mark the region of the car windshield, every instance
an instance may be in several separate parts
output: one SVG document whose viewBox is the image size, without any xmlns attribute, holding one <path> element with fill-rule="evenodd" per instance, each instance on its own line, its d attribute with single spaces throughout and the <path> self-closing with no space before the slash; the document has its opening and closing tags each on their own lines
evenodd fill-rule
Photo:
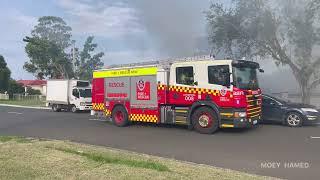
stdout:
<svg viewBox="0 0 320 180">
<path fill-rule="evenodd" d="M 248 67 L 233 67 L 234 80 L 234 84 L 237 88 L 249 90 L 249 89 L 254 90 L 258 89 L 259 87 L 257 77 L 257 73 L 256 68 Z"/>
<path fill-rule="evenodd" d="M 92 97 L 91 90 L 92 89 L 79 89 L 80 95 L 80 97 L 85 97 L 83 98 Z"/>
<path fill-rule="evenodd" d="M 264 95 L 265 98 L 273 99 L 283 104 L 285 104 L 289 102 L 291 102 L 287 99 L 278 97 L 268 96 Z"/>
</svg>

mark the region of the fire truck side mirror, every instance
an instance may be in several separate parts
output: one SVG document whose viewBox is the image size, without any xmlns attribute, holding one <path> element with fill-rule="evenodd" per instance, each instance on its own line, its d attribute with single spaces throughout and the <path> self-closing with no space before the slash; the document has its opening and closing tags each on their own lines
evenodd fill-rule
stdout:
<svg viewBox="0 0 320 180">
<path fill-rule="evenodd" d="M 198 82 L 196 80 L 193 84 L 194 86 L 198 86 Z"/>
</svg>

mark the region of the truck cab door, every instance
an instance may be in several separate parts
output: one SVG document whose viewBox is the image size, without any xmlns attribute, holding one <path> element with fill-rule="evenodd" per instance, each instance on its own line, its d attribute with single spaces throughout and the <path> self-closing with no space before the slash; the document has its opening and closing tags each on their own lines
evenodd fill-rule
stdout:
<svg viewBox="0 0 320 180">
<path fill-rule="evenodd" d="M 79 91 L 76 87 L 75 89 L 72 89 L 72 96 L 70 98 L 69 102 L 70 104 L 74 104 L 78 109 L 79 106 L 78 100 L 79 101 L 78 99 L 80 98 L 80 96 Z"/>
<path fill-rule="evenodd" d="M 204 89 L 212 93 L 203 93 L 202 98 L 208 100 L 215 102 L 218 106 L 223 107 L 231 107 L 233 106 L 233 102 L 231 94 L 232 92 L 232 87 L 231 83 L 232 79 L 232 67 L 228 64 L 227 63 L 223 64 L 213 64 L 207 63 L 209 64 L 200 64 L 201 68 L 199 67 L 201 70 L 198 75 L 199 79 L 199 83 L 198 87 Z"/>
<path fill-rule="evenodd" d="M 190 65 L 186 64 L 188 65 L 172 65 L 170 73 L 170 82 L 169 93 L 168 98 L 169 104 L 179 105 L 183 106 L 190 105 L 196 100 L 196 92 L 190 90 L 195 89 L 198 83 L 196 79 L 195 78 L 195 72 L 196 70 L 194 65 Z"/>
</svg>

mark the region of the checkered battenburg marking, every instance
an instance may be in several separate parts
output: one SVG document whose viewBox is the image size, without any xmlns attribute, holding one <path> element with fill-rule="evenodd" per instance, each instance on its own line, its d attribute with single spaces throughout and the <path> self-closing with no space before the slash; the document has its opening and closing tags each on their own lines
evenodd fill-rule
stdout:
<svg viewBox="0 0 320 180">
<path fill-rule="evenodd" d="M 102 103 L 93 103 L 92 106 L 93 109 L 96 110 L 104 110 L 104 104 Z"/>
<path fill-rule="evenodd" d="M 185 93 L 198 94 L 211 94 L 215 96 L 219 96 L 220 95 L 220 91 L 219 90 L 215 90 L 202 88 L 196 88 L 180 86 L 169 86 L 169 91 L 181 92 Z M 167 86 L 162 84 L 158 84 L 158 90 L 164 90 L 168 87 Z"/>
<path fill-rule="evenodd" d="M 152 122 L 156 123 L 158 119 L 159 118 L 155 115 L 138 114 L 130 114 L 130 120 L 133 121 L 148 122 Z"/>
</svg>

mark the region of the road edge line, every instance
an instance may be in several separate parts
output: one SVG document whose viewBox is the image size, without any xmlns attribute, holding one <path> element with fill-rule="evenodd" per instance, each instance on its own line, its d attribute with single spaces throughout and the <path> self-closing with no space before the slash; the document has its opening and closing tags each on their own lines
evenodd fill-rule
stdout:
<svg viewBox="0 0 320 180">
<path fill-rule="evenodd" d="M 32 109 L 41 109 L 48 110 L 52 108 L 46 107 L 41 107 L 27 106 L 16 105 L 6 104 L 0 104 L 0 106 L 11 107 L 23 108 Z"/>
</svg>

